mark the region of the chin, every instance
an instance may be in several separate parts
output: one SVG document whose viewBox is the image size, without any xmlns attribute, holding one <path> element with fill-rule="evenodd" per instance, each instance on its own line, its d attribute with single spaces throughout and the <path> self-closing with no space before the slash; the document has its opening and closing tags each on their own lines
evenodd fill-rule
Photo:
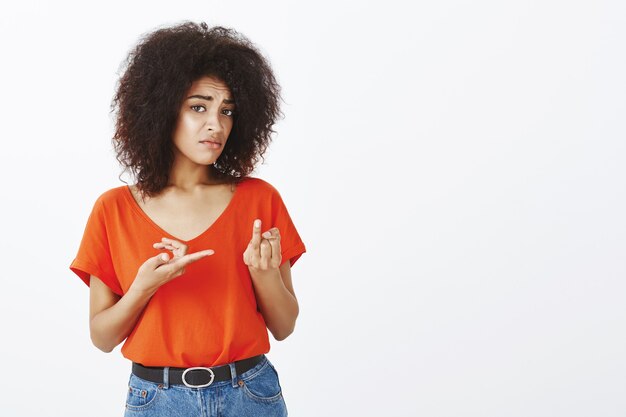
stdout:
<svg viewBox="0 0 626 417">
<path fill-rule="evenodd" d="M 219 154 L 217 157 L 215 156 L 208 157 L 195 159 L 194 162 L 200 165 L 204 165 L 207 166 L 212 165 L 218 160 L 219 156 Z"/>
</svg>

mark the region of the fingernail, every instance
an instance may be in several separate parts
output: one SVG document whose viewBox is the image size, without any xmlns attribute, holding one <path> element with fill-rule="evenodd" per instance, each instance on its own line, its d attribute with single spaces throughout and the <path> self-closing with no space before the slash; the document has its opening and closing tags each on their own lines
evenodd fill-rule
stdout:
<svg viewBox="0 0 626 417">
<path fill-rule="evenodd" d="M 263 233 L 262 236 L 266 238 L 270 238 L 271 237 L 271 233 L 267 232 Z"/>
<path fill-rule="evenodd" d="M 254 225 L 256 228 L 260 228 L 261 224 L 261 221 L 258 219 L 256 219 L 254 223 Z"/>
<path fill-rule="evenodd" d="M 162 260 L 166 261 L 168 258 L 167 254 L 162 254 L 161 257 Z"/>
</svg>

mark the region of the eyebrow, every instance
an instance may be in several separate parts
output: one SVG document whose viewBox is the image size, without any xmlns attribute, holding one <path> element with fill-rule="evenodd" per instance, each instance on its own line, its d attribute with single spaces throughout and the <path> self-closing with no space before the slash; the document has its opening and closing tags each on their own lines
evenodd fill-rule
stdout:
<svg viewBox="0 0 626 417">
<path fill-rule="evenodd" d="M 203 99 L 207 101 L 212 101 L 214 97 L 210 96 L 196 95 L 192 95 L 188 97 L 186 99 L 197 98 Z M 224 99 L 223 102 L 225 104 L 235 104 L 235 101 L 231 99 Z"/>
</svg>

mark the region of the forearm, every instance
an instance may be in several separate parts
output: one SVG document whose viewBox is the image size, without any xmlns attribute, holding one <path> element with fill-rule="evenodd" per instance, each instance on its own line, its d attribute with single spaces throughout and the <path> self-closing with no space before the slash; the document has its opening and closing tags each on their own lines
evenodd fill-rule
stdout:
<svg viewBox="0 0 626 417">
<path fill-rule="evenodd" d="M 110 352 L 125 339 L 130 334 L 137 322 L 141 314 L 154 292 L 141 291 L 136 290 L 131 287 L 128 292 L 121 297 L 114 305 L 100 312 L 91 319 L 90 326 L 90 332 L 92 341 L 96 347 L 105 352 Z"/>
<path fill-rule="evenodd" d="M 299 312 L 299 309 L 297 301 L 293 294 L 286 288 L 280 275 L 280 271 L 277 270 L 265 275 L 257 274 L 251 274 L 257 302 L 260 311 L 264 318 L 268 328 L 276 340 L 283 340 L 292 333 L 295 327 L 295 322 Z"/>
</svg>

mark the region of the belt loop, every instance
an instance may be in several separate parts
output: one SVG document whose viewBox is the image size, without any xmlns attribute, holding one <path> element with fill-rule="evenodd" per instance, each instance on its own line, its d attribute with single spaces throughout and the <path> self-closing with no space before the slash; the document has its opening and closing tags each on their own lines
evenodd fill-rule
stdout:
<svg viewBox="0 0 626 417">
<path fill-rule="evenodd" d="M 235 364 L 234 362 L 228 364 L 230 368 L 231 377 L 232 381 L 232 386 L 233 388 L 237 388 L 238 387 L 237 380 L 237 373 L 236 369 Z"/>
<path fill-rule="evenodd" d="M 163 383 L 163 387 L 164 389 L 168 389 L 169 387 L 169 367 L 164 367 L 163 370 L 163 379 L 164 379 Z"/>
</svg>

